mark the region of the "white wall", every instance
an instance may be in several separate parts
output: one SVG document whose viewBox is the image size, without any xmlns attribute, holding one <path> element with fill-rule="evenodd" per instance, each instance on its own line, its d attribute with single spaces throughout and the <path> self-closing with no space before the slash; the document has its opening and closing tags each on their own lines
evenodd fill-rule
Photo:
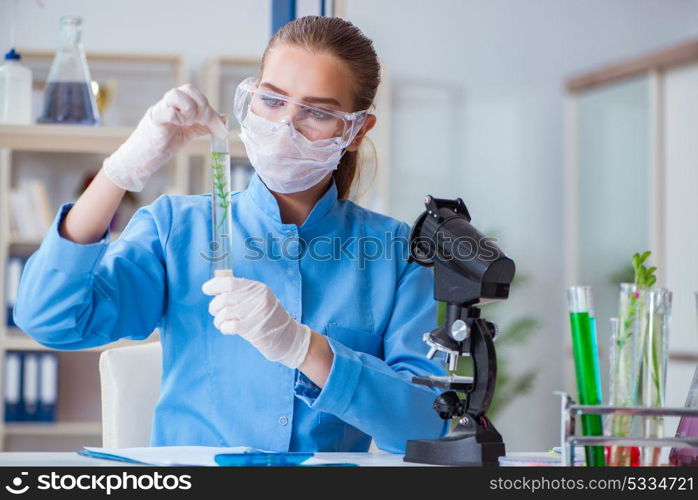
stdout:
<svg viewBox="0 0 698 500">
<path fill-rule="evenodd" d="M 229 54 L 245 57 L 259 57 L 265 46 L 271 30 L 271 2 L 266 0 L 207 0 L 199 1 L 177 0 L 121 0 L 117 2 L 86 0 L 42 0 L 46 8 L 40 9 L 34 0 L 19 0 L 17 39 L 17 46 L 35 49 L 55 49 L 58 37 L 59 18 L 64 15 L 80 15 L 83 19 L 83 40 L 87 49 L 93 51 L 164 52 L 185 54 L 193 71 L 198 71 L 205 57 Z M 11 0 L 0 0 L 0 47 L 5 48 L 9 42 L 10 10 Z"/>
<path fill-rule="evenodd" d="M 505 249 L 529 279 L 504 308 L 509 319 L 533 312 L 544 321 L 544 327 L 517 357 L 517 370 L 533 365 L 540 370 L 534 393 L 516 401 L 495 423 L 504 433 L 509 450 L 546 449 L 556 444 L 558 428 L 557 402 L 550 392 L 561 387 L 563 319 L 562 192 L 562 82 L 565 77 L 598 64 L 624 58 L 698 35 L 698 0 L 346 0 L 347 16 L 375 41 L 377 51 L 392 75 L 394 98 L 392 161 L 394 185 L 390 212 L 409 221 L 419 214 L 422 195 L 463 196 L 479 228 L 497 233 Z M 54 49 L 60 15 L 78 14 L 84 17 L 84 41 L 89 50 L 184 52 L 195 71 L 207 55 L 260 56 L 270 32 L 270 1 L 266 0 L 209 0 L 201 2 L 163 0 L 104 2 L 85 0 L 45 0 L 46 8 L 40 11 L 32 0 L 21 0 L 17 46 Z M 9 0 L 0 0 L 0 44 L 7 45 Z"/>
<path fill-rule="evenodd" d="M 505 310 L 509 319 L 533 312 L 545 322 L 536 339 L 520 349 L 520 369 L 534 364 L 540 371 L 534 393 L 515 401 L 495 424 L 502 430 L 509 450 L 542 449 L 555 445 L 558 438 L 558 402 L 551 391 L 562 388 L 562 336 L 570 334 L 565 324 L 562 241 L 563 217 L 563 79 L 571 74 L 698 36 L 698 2 L 691 0 L 498 0 L 401 1 L 347 0 L 348 16 L 374 40 L 380 56 L 388 63 L 396 95 L 393 122 L 392 176 L 396 182 L 390 203 L 395 214 L 409 219 L 420 211 L 421 196 L 427 192 L 444 196 L 463 196 L 478 227 L 497 232 L 502 246 L 515 260 L 519 268 L 529 279 L 521 290 L 514 290 Z"/>
</svg>

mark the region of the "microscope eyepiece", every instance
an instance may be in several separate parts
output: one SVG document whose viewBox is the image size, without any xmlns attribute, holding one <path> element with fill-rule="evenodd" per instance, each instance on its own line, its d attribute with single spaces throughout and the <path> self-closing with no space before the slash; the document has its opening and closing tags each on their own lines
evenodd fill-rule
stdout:
<svg viewBox="0 0 698 500">
<path fill-rule="evenodd" d="M 427 195 L 425 202 L 426 209 L 415 222 L 410 237 L 410 260 L 425 266 L 435 266 L 435 299 L 449 303 L 469 306 L 508 298 L 510 284 L 513 279 L 515 271 L 514 263 L 496 244 L 494 239 L 484 236 L 470 223 L 471 217 L 462 199 L 451 200 L 437 199 Z"/>
</svg>

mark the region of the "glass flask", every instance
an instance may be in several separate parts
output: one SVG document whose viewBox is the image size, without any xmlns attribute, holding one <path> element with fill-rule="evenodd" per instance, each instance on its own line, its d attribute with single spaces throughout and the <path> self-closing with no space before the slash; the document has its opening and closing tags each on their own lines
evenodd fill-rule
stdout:
<svg viewBox="0 0 698 500">
<path fill-rule="evenodd" d="M 82 18 L 75 16 L 63 16 L 60 21 L 60 28 L 58 48 L 49 73 L 44 94 L 43 110 L 38 122 L 56 124 L 99 125 L 100 118 L 94 95 L 91 88 L 91 78 L 81 38 L 82 24 Z"/>
</svg>

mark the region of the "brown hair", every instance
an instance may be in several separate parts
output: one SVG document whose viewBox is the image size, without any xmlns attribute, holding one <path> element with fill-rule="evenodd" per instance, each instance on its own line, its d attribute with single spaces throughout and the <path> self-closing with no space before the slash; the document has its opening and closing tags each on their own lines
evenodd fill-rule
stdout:
<svg viewBox="0 0 698 500">
<path fill-rule="evenodd" d="M 268 43 L 262 59 L 262 70 L 268 51 L 278 44 L 287 44 L 302 47 L 310 51 L 330 53 L 346 63 L 355 78 L 353 106 L 352 112 L 370 108 L 373 104 L 380 81 L 380 64 L 372 43 L 355 25 L 341 18 L 333 17 L 306 16 L 290 22 L 278 30 Z M 340 161 L 338 168 L 333 174 L 338 191 L 339 198 L 348 198 L 353 184 L 358 177 L 360 168 L 359 151 L 345 151 Z"/>
</svg>

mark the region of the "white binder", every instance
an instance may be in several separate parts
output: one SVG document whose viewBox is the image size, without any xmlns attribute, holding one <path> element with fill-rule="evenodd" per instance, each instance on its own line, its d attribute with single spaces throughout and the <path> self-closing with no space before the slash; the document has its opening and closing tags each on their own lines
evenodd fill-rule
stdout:
<svg viewBox="0 0 698 500">
<path fill-rule="evenodd" d="M 21 354 L 13 352 L 8 352 L 5 354 L 4 367 L 4 389 L 5 421 L 15 421 L 20 420 L 21 416 L 20 392 L 21 376 Z"/>
<path fill-rule="evenodd" d="M 24 358 L 23 389 L 24 403 L 24 412 L 25 420 L 35 420 L 38 412 L 38 387 L 39 365 L 38 355 L 33 353 L 25 353 Z"/>
<path fill-rule="evenodd" d="M 40 356 L 40 374 L 39 397 L 39 419 L 43 421 L 51 421 L 55 420 L 55 409 L 57 397 L 58 360 L 56 354 L 52 353 L 42 353 Z"/>
</svg>

